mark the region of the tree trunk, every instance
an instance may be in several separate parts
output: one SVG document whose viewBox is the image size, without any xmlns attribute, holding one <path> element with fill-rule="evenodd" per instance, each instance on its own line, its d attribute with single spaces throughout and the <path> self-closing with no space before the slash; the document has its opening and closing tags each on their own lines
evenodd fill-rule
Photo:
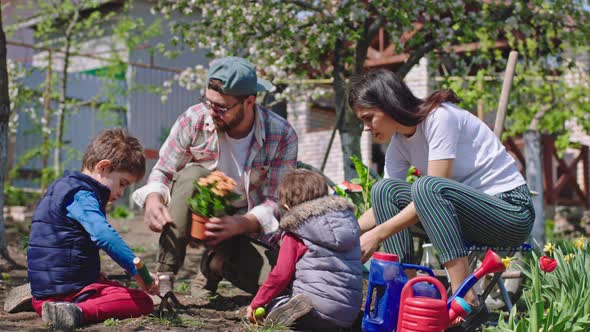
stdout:
<svg viewBox="0 0 590 332">
<path fill-rule="evenodd" d="M 8 80 L 7 65 L 7 60 L 6 37 L 3 29 L 2 14 L 2 6 L 0 6 L 0 271 L 4 271 L 10 268 L 14 267 L 14 263 L 9 256 L 4 220 L 3 210 L 5 205 L 4 184 L 7 172 L 7 153 L 8 131 L 8 127 L 10 112 L 10 106 Z"/>
<path fill-rule="evenodd" d="M 42 124 L 42 168 L 41 189 L 41 193 L 43 194 L 48 185 L 47 176 L 48 159 L 50 151 L 49 150 L 49 128 L 51 113 L 51 108 L 50 104 L 51 100 L 51 91 L 52 69 L 52 52 L 50 49 L 48 52 L 48 58 L 45 84 L 44 97 L 44 121 Z"/>
<path fill-rule="evenodd" d="M 71 46 L 73 31 L 74 27 L 78 20 L 79 16 L 79 8 L 76 8 L 74 15 L 65 32 L 64 55 L 64 59 L 62 71 L 60 95 L 58 108 L 56 114 L 56 131 L 54 157 L 54 166 L 55 176 L 59 175 L 61 171 L 61 155 L 63 135 L 63 130 L 65 118 L 67 91 L 68 71 Z"/>
<path fill-rule="evenodd" d="M 532 197 L 535 214 L 535 220 L 532 232 L 531 234 L 532 244 L 536 246 L 545 244 L 545 221 L 544 208 L 543 185 L 543 179 L 541 153 L 540 142 L 540 135 L 538 131 L 529 130 L 524 135 L 525 149 L 526 180 L 530 190 L 535 193 Z"/>
<path fill-rule="evenodd" d="M 336 113 L 338 117 L 337 127 L 340 135 L 341 141 L 342 154 L 345 180 L 349 180 L 358 176 L 350 157 L 355 155 L 361 158 L 360 139 L 362 131 L 362 127 L 359 123 L 359 121 L 347 106 L 347 92 L 348 88 L 345 79 L 344 57 L 345 47 L 345 41 L 344 37 L 337 39 L 333 61 L 333 83 L 334 97 L 336 109 Z"/>
<path fill-rule="evenodd" d="M 56 112 L 56 134 L 55 138 L 54 159 L 54 175 L 56 176 L 60 174 L 61 166 L 61 155 L 63 135 L 63 131 L 66 107 L 67 87 L 68 74 L 67 72 L 68 68 L 69 56 L 69 40 L 66 40 L 66 44 L 64 58 L 64 64 L 62 69 L 61 86 L 59 99 L 58 108 Z"/>
</svg>

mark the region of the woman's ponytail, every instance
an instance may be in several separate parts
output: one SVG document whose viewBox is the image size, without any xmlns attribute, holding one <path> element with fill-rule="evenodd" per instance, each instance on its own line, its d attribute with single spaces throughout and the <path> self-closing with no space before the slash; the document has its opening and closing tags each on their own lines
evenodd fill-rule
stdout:
<svg viewBox="0 0 590 332">
<path fill-rule="evenodd" d="M 418 107 L 417 111 L 422 121 L 427 117 L 429 113 L 439 107 L 442 103 L 447 102 L 456 103 L 460 101 L 459 97 L 455 93 L 452 89 L 443 89 L 434 92 L 428 97 Z"/>
</svg>

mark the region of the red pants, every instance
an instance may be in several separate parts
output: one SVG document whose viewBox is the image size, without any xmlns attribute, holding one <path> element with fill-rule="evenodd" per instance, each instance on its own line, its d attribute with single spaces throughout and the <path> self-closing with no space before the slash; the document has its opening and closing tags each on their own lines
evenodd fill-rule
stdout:
<svg viewBox="0 0 590 332">
<path fill-rule="evenodd" d="M 74 293 L 60 295 L 53 297 L 38 300 L 33 297 L 32 304 L 36 312 L 41 316 L 43 303 L 47 301 L 56 302 L 72 302 L 82 309 L 84 322 L 87 323 L 100 322 L 110 318 L 123 319 L 145 315 L 152 313 L 153 309 L 153 301 L 144 291 L 140 290 L 127 288 L 115 281 L 106 281 L 100 280 L 95 283 L 88 285 L 78 292 Z"/>
</svg>

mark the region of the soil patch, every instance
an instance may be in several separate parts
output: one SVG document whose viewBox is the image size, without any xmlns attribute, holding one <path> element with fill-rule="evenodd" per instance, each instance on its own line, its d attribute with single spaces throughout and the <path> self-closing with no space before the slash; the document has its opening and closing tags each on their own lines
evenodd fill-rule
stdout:
<svg viewBox="0 0 590 332">
<path fill-rule="evenodd" d="M 240 331 L 263 331 L 244 323 L 242 319 L 246 307 L 253 297 L 225 282 L 221 283 L 217 295 L 207 299 L 195 299 L 190 294 L 191 280 L 197 275 L 202 249 L 189 247 L 185 264 L 178 274 L 174 292 L 184 307 L 177 309 L 177 317 L 167 314 L 122 320 L 108 320 L 104 322 L 85 326 L 78 331 Z M 129 219 L 110 219 L 110 222 L 137 255 L 143 259 L 151 272 L 155 271 L 159 235 L 150 231 L 144 224 L 142 214 Z M 0 302 L 3 306 L 8 291 L 13 287 L 26 283 L 26 246 L 30 220 L 19 222 L 8 220 L 6 226 L 11 257 L 23 267 L 1 273 L 0 284 Z M 51 331 L 35 312 L 24 312 L 9 314 L 0 309 L 0 331 Z M 120 277 L 125 275 L 124 270 L 107 255 L 101 252 L 102 270 L 108 275 Z M 133 287 L 137 287 L 134 283 L 122 280 Z"/>
</svg>

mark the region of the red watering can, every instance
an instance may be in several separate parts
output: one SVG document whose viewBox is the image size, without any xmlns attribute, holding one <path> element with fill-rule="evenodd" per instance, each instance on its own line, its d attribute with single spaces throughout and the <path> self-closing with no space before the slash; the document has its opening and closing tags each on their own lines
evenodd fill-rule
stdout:
<svg viewBox="0 0 590 332">
<path fill-rule="evenodd" d="M 463 317 L 471 312 L 471 307 L 462 298 L 480 278 L 487 274 L 492 273 L 501 272 L 505 270 L 505 266 L 499 256 L 492 251 L 488 250 L 480 267 L 464 280 L 455 293 L 447 300 L 446 292 L 441 282 L 433 277 L 427 276 L 416 277 L 407 282 L 402 290 L 400 298 L 400 306 L 396 332 L 443 332 L 455 318 L 459 316 Z M 419 282 L 427 282 L 437 287 L 442 296 L 441 299 L 420 296 L 415 294 L 412 286 Z"/>
</svg>

